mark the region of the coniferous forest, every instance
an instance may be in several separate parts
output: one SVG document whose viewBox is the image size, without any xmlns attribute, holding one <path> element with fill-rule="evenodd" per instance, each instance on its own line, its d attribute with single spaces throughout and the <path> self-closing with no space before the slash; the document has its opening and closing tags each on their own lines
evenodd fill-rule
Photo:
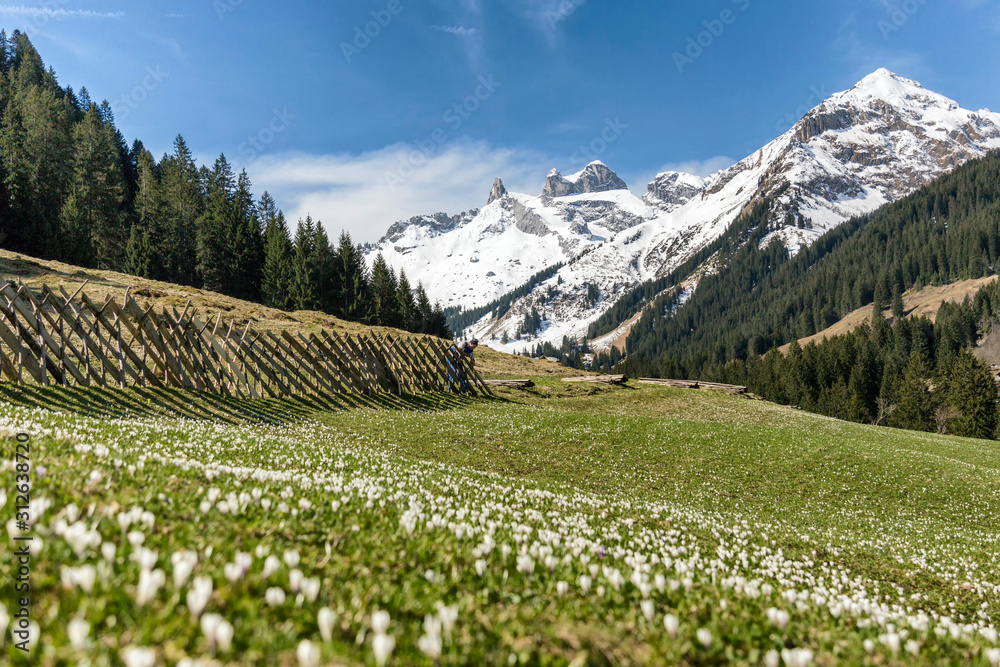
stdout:
<svg viewBox="0 0 1000 667">
<path fill-rule="evenodd" d="M 211 168 L 197 165 L 183 137 L 177 136 L 171 153 L 157 160 L 138 139 L 129 145 L 115 125 L 110 104 L 93 102 L 87 91 L 61 87 L 25 34 L 16 31 L 9 37 L 0 31 L 0 247 L 33 256 L 207 289 L 284 310 L 313 309 L 348 320 L 452 338 L 441 307 L 432 305 L 422 286 L 412 286 L 402 271 L 398 277 L 379 255 L 371 267 L 345 231 L 334 244 L 321 223 L 307 216 L 292 230 L 269 193 L 254 197 L 246 171 L 237 174 L 222 154 Z"/>
</svg>

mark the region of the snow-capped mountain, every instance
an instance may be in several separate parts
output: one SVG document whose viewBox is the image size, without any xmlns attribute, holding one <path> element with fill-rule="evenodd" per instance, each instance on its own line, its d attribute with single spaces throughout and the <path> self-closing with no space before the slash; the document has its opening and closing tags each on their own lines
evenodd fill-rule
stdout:
<svg viewBox="0 0 1000 667">
<path fill-rule="evenodd" d="M 525 278 L 552 263 L 573 258 L 554 276 L 521 299 L 498 322 L 485 318 L 471 332 L 492 346 L 518 351 L 543 339 L 558 345 L 564 336 L 578 337 L 628 289 L 643 281 L 665 275 L 720 236 L 739 216 L 766 197 L 774 201 L 774 230 L 764 243 L 779 239 L 793 253 L 852 216 L 868 212 L 908 194 L 968 160 L 1000 147 L 1000 115 L 987 110 L 970 111 L 914 82 L 881 68 L 848 90 L 834 95 L 806 114 L 792 128 L 750 156 L 706 179 L 676 172 L 660 173 L 650 185 L 642 203 L 630 194 L 597 163 L 568 178 L 551 171 L 542 198 L 507 194 L 452 230 L 403 245 L 410 253 L 405 264 L 386 253 L 391 264 L 408 269 L 424 261 L 435 279 L 423 281 L 433 299 L 460 299 L 465 308 L 475 306 L 523 283 Z M 531 243 L 505 231 L 503 246 L 490 244 L 491 267 L 531 258 L 529 267 L 494 273 L 493 282 L 484 282 L 453 260 L 456 254 L 483 256 L 480 229 L 499 226 L 519 230 L 515 208 L 527 209 L 542 225 L 520 224 L 534 230 Z M 532 307 L 544 316 L 544 329 L 530 340 L 512 340 L 504 347 L 497 343 L 504 331 L 511 338 Z M 401 244 L 382 242 L 383 251 Z M 462 293 L 484 297 L 464 300 Z M 696 275 L 688 288 L 696 287 Z"/>
<path fill-rule="evenodd" d="M 549 173 L 541 196 L 509 193 L 499 178 L 495 181 L 486 206 L 453 217 L 443 214 L 416 217 L 395 223 L 378 243 L 369 250 L 369 261 L 380 251 L 394 269 L 405 271 L 411 283 L 421 282 L 431 297 L 446 306 L 474 307 L 488 303 L 525 282 L 534 274 L 559 262 L 567 262 L 586 248 L 597 245 L 614 234 L 653 218 L 657 212 L 633 195 L 622 180 L 601 162 L 592 162 L 579 173 L 563 178 L 556 169 Z"/>
</svg>

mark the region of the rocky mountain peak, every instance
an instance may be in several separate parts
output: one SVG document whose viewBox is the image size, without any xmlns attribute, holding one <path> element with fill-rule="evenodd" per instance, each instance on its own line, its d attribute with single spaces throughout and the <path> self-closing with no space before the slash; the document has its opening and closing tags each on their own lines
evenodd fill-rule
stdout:
<svg viewBox="0 0 1000 667">
<path fill-rule="evenodd" d="M 494 182 L 491 192 L 488 199 L 487 206 L 497 200 L 504 198 L 508 193 L 502 182 L 501 178 L 497 177 Z"/>
<path fill-rule="evenodd" d="M 593 161 L 580 172 L 566 177 L 562 176 L 558 169 L 553 169 L 548 173 L 542 195 L 544 197 L 559 197 L 578 194 L 616 190 L 628 189 L 627 185 L 615 172 L 599 161 Z"/>
<path fill-rule="evenodd" d="M 642 198 L 646 204 L 657 208 L 666 212 L 670 212 L 682 206 L 692 199 L 705 188 L 708 180 L 692 174 L 674 171 L 667 171 L 657 175 L 647 187 L 647 194 Z"/>
</svg>

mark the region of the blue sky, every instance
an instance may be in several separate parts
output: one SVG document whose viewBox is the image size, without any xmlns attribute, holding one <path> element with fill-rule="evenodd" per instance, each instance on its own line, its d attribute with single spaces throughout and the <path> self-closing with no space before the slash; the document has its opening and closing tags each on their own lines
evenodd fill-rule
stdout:
<svg viewBox="0 0 1000 667">
<path fill-rule="evenodd" d="M 95 100 L 109 99 L 127 139 L 140 138 L 159 157 L 180 132 L 201 160 L 209 163 L 221 152 L 250 173 L 257 193 L 269 189 L 292 219 L 309 212 L 335 231 L 346 227 L 361 241 L 376 240 L 395 219 L 442 210 L 452 213 L 484 205 L 494 176 L 501 176 L 510 190 L 539 194 L 548 168 L 570 173 L 597 157 L 617 171 L 639 195 L 656 172 L 677 167 L 705 174 L 727 166 L 767 143 L 828 95 L 847 88 L 878 67 L 886 67 L 974 109 L 1000 107 L 1000 0 L 829 0 L 822 2 L 719 0 L 698 3 L 579 0 L 370 0 L 264 3 L 247 0 L 188 0 L 165 3 L 139 3 L 116 0 L 26 0 L 0 6 L 0 27 L 26 30 L 63 85 L 86 86 Z"/>
</svg>

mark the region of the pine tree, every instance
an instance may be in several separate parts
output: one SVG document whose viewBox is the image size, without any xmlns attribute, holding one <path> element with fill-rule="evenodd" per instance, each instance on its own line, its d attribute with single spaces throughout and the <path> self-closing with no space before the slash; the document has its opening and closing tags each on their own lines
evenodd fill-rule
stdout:
<svg viewBox="0 0 1000 667">
<path fill-rule="evenodd" d="M 431 322 L 433 315 L 433 307 L 425 290 L 422 283 L 418 282 L 416 293 L 416 309 L 414 315 L 414 325 L 411 330 L 418 333 L 429 334 L 431 330 Z"/>
<path fill-rule="evenodd" d="M 400 319 L 400 326 L 406 330 L 414 332 L 419 331 L 421 324 L 417 307 L 413 292 L 405 272 L 401 269 L 399 274 L 397 296 L 397 303 Z"/>
<path fill-rule="evenodd" d="M 164 218 L 163 196 L 160 174 L 152 155 L 142 148 L 136 158 L 138 172 L 134 206 L 135 212 L 126 249 L 125 272 L 137 276 L 162 280 L 167 278 L 162 259 L 159 252 L 167 243 L 161 226 Z"/>
<path fill-rule="evenodd" d="M 896 390 L 895 403 L 897 407 L 890 421 L 891 425 L 900 428 L 922 431 L 935 431 L 934 416 L 934 402 L 928 387 L 927 376 L 927 365 L 923 356 L 916 352 L 910 358 L 903 373 L 900 383 Z"/>
<path fill-rule="evenodd" d="M 25 34 L 15 31 L 8 42 L 8 73 L 0 81 L 6 99 L 0 120 L 0 175 L 3 179 L 2 192 L 6 205 L 0 209 L 0 233 L 5 247 L 37 256 L 69 259 L 64 253 L 70 249 L 60 232 L 62 211 L 69 188 L 74 165 L 73 110 L 69 99 L 45 70 L 40 57 Z"/>
<path fill-rule="evenodd" d="M 265 305 L 283 310 L 292 309 L 291 288 L 291 281 L 293 266 L 293 249 L 284 215 L 278 210 L 272 197 L 266 192 L 262 195 L 258 208 L 264 228 L 264 249 L 265 255 L 262 280 L 262 297 Z"/>
<path fill-rule="evenodd" d="M 381 326 L 394 327 L 399 327 L 401 323 L 398 298 L 398 284 L 393 271 L 386 262 L 382 254 L 378 253 L 372 265 L 371 277 L 372 313 L 370 323 Z"/>
<path fill-rule="evenodd" d="M 340 296 L 338 300 L 336 315 L 350 321 L 365 321 L 369 318 L 370 306 L 370 291 L 367 267 L 360 249 L 354 245 L 349 234 L 345 231 L 340 234 L 337 250 L 337 260 L 338 284 L 342 286 Z"/>
<path fill-rule="evenodd" d="M 905 310 L 902 295 L 902 287 L 897 283 L 893 285 L 891 306 L 892 314 L 897 321 L 903 318 L 905 314 Z"/>
<path fill-rule="evenodd" d="M 124 264 L 124 251 L 128 237 L 128 225 L 124 214 L 125 196 L 125 185 L 122 174 L 116 137 L 112 126 L 104 120 L 96 106 L 91 106 L 80 123 L 73 130 L 74 151 L 73 172 L 69 194 L 62 210 L 62 218 L 67 239 L 74 254 L 72 261 L 87 266 L 94 266 L 105 269 L 120 270 Z"/>
<path fill-rule="evenodd" d="M 948 432 L 961 436 L 977 438 L 992 438 L 998 424 L 997 403 L 997 386 L 988 369 L 982 364 L 967 350 L 963 350 L 951 359 L 945 401 L 956 409 L 960 416 L 952 422 Z"/>
<path fill-rule="evenodd" d="M 155 251 L 162 259 L 165 277 L 170 281 L 188 285 L 197 284 L 197 235 L 198 221 L 204 209 L 205 203 L 198 172 L 191 152 L 182 137 L 178 135 L 174 142 L 174 153 L 161 161 L 162 181 L 164 198 L 163 245 Z"/>
<path fill-rule="evenodd" d="M 223 153 L 216 161 L 213 169 L 207 176 L 208 201 L 204 212 L 197 221 L 197 269 L 205 289 L 229 294 L 234 287 L 236 271 L 232 232 L 236 226 L 234 219 L 236 215 L 235 194 L 235 179 L 229 163 Z"/>
<path fill-rule="evenodd" d="M 318 308 L 327 313 L 334 314 L 337 310 L 339 296 L 342 290 L 337 269 L 337 257 L 322 222 L 317 221 L 314 232 L 312 261 L 314 269 L 318 295 Z"/>
<path fill-rule="evenodd" d="M 293 255 L 291 280 L 289 293 L 292 307 L 298 310 L 316 310 L 319 306 L 319 294 L 314 263 L 316 254 L 314 249 L 315 235 L 315 224 L 308 214 L 305 220 L 300 220 L 298 224 L 293 245 Z"/>
<path fill-rule="evenodd" d="M 236 297 L 252 301 L 259 301 L 263 274 L 264 252 L 262 231 L 247 172 L 243 170 L 238 178 L 233 200 L 233 209 L 230 221 L 231 227 L 228 231 L 230 250 L 232 255 L 233 271 L 229 293 Z"/>
</svg>

